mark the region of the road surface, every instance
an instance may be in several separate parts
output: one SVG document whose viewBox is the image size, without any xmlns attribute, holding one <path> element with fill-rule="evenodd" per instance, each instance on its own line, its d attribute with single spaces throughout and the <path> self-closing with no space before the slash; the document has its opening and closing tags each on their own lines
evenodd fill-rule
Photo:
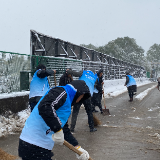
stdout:
<svg viewBox="0 0 160 160">
<path fill-rule="evenodd" d="M 87 122 L 87 118 L 86 113 L 84 108 L 81 109 L 79 113 L 74 135 L 79 142 L 79 146 L 80 145 L 89 152 L 90 156 L 93 160 L 156 160 L 160 160 L 160 139 L 156 137 L 156 133 L 160 133 L 160 92 L 156 88 L 151 90 L 147 96 L 141 101 L 134 99 L 134 102 L 128 102 L 129 98 L 127 92 L 113 98 L 105 99 L 106 105 L 109 110 L 110 110 L 111 116 L 106 115 L 106 116 L 101 115 L 100 112 L 94 114 L 102 121 L 102 125 L 97 127 L 97 131 L 93 133 L 89 133 L 89 128 Z M 10 135 L 4 138 L 0 138 L 0 148 L 9 153 L 14 155 L 18 155 L 18 143 L 19 133 L 14 135 Z M 75 152 L 74 153 L 64 146 L 54 146 L 53 151 L 54 155 L 53 160 L 76 160 Z M 151 84 L 145 85 L 138 88 L 138 94 L 147 89 L 157 84 L 153 83 Z"/>
</svg>

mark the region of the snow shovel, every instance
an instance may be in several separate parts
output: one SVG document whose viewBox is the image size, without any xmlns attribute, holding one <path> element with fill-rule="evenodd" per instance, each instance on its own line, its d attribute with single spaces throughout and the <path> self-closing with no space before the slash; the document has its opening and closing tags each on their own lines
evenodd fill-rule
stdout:
<svg viewBox="0 0 160 160">
<path fill-rule="evenodd" d="M 64 140 L 63 146 L 64 145 L 69 148 L 69 149 L 73 151 L 79 155 L 81 155 L 83 153 L 77 149 L 71 144 Z M 89 160 L 93 160 L 90 156 L 89 159 Z"/>
<path fill-rule="evenodd" d="M 109 109 L 106 109 L 105 101 L 104 92 L 104 87 L 103 89 L 103 93 L 104 105 L 105 109 L 102 109 L 103 113 L 103 115 L 110 115 Z"/>
</svg>

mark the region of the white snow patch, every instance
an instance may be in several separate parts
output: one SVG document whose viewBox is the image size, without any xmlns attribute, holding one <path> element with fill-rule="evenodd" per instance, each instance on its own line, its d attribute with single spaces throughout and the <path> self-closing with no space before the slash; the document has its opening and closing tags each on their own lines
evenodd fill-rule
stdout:
<svg viewBox="0 0 160 160">
<path fill-rule="evenodd" d="M 124 86 L 126 79 L 116 79 L 114 80 L 105 80 L 104 83 L 104 92 L 105 98 L 115 97 L 127 91 L 127 87 L 125 86 Z M 146 78 L 135 78 L 137 86 L 137 87 L 142 86 L 153 82 L 150 81 Z"/>
<path fill-rule="evenodd" d="M 141 119 L 143 118 L 135 117 L 129 117 L 127 118 L 137 119 Z"/>
<path fill-rule="evenodd" d="M 149 136 L 154 137 L 160 139 L 160 134 L 156 133 L 152 135 L 150 134 L 148 134 Z"/>
<path fill-rule="evenodd" d="M 149 126 L 145 127 L 148 129 L 152 129 L 153 128 Z"/>
<path fill-rule="evenodd" d="M 136 99 L 141 100 L 146 96 L 148 95 L 146 94 L 148 94 L 150 90 L 154 89 L 156 86 L 152 86 L 154 87 L 149 88 L 146 90 L 142 92 L 135 97 Z"/>
<path fill-rule="evenodd" d="M 5 136 L 9 134 L 12 134 L 16 132 L 20 132 L 23 128 L 26 120 L 29 116 L 30 114 L 30 109 L 25 109 L 27 110 L 24 110 L 20 112 L 17 112 L 19 113 L 15 115 L 17 116 L 13 116 L 13 114 L 10 115 L 9 118 L 3 117 L 5 116 L 0 116 L 0 137 Z"/>
<path fill-rule="evenodd" d="M 0 94 L 0 99 L 10 98 L 11 97 L 15 97 L 22 96 L 29 95 L 30 91 L 24 91 L 22 92 L 18 92 L 6 93 Z"/>
</svg>

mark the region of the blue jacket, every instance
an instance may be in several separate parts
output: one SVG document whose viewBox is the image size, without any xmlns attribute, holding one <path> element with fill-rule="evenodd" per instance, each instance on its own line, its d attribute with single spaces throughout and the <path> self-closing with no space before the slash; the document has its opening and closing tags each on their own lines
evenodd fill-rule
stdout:
<svg viewBox="0 0 160 160">
<path fill-rule="evenodd" d="M 54 142 L 52 139 L 52 134 L 54 134 L 54 133 L 39 114 L 38 106 L 45 96 L 43 96 L 31 113 L 25 124 L 25 125 L 20 136 L 20 139 L 34 145 L 50 150 L 52 150 L 53 146 L 54 146 Z M 71 85 L 65 85 L 67 86 L 63 86 L 67 94 L 67 97 L 65 102 L 59 109 L 55 111 L 58 119 L 59 119 L 59 123 L 60 123 L 62 128 L 66 123 L 71 113 L 71 104 L 76 93 L 76 92 L 75 88 Z M 54 113 L 54 105 L 52 108 Z M 46 95 L 47 95 L 49 91 L 45 94 Z M 58 96 L 56 100 L 58 101 Z M 56 103 L 56 101 L 53 102 Z"/>
<path fill-rule="evenodd" d="M 91 96 L 93 95 L 94 88 L 94 84 L 95 84 L 97 78 L 97 74 L 94 74 L 92 71 L 88 70 L 84 70 L 82 75 L 79 79 L 79 80 L 83 80 L 87 83 L 86 84 L 89 88 Z"/>
<path fill-rule="evenodd" d="M 136 81 L 135 80 L 131 75 L 127 75 L 129 78 L 129 82 L 127 83 L 127 87 L 134 85 L 136 85 Z"/>
<path fill-rule="evenodd" d="M 48 78 L 47 77 L 43 78 L 39 78 L 37 75 L 37 72 L 40 70 L 38 70 L 34 73 L 33 78 L 30 84 L 30 90 L 29 99 L 36 96 L 44 96 L 45 93 L 50 89 L 48 81 Z"/>
</svg>

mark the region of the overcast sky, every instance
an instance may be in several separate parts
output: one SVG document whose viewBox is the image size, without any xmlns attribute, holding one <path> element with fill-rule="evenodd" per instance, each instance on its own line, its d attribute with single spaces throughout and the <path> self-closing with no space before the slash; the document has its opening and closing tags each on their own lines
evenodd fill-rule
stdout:
<svg viewBox="0 0 160 160">
<path fill-rule="evenodd" d="M 16 52 L 26 54 L 30 54 L 30 30 L 32 29 L 38 32 L 73 43 L 78 45 L 83 44 L 92 44 L 96 46 L 101 46 L 106 44 L 110 41 L 114 40 L 119 37 L 125 37 L 127 36 L 136 40 L 137 44 L 143 48 L 145 52 L 155 43 L 160 44 L 160 0 L 0 0 L 0 51 L 5 51 Z"/>
</svg>

